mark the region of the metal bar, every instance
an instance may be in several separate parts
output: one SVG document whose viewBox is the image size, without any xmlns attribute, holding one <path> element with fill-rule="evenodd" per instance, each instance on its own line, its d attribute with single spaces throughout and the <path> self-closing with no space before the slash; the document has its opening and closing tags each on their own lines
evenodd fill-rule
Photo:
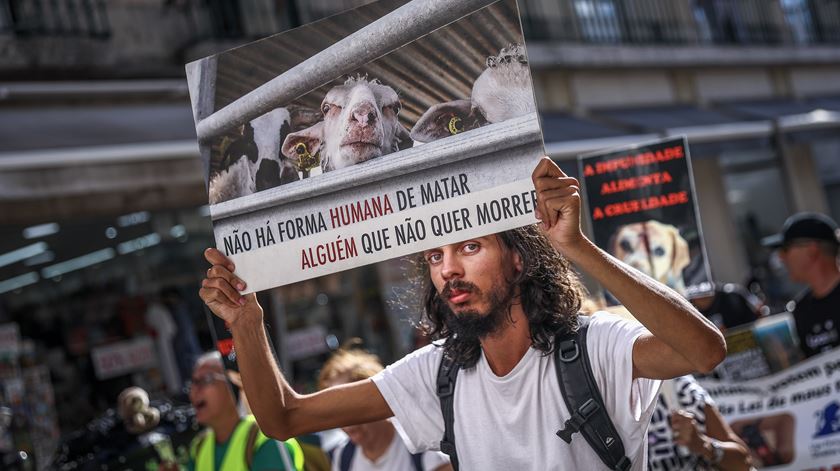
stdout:
<svg viewBox="0 0 840 471">
<path fill-rule="evenodd" d="M 141 80 L 87 81 L 41 82 L 12 82 L 0 83 L 0 101 L 13 100 L 25 100 L 42 101 L 53 100 L 57 98 L 70 98 L 91 99 L 102 96 L 111 96 L 118 95 L 123 98 L 127 97 L 151 95 L 166 95 L 174 97 L 188 97 L 188 84 L 182 79 L 139 79 Z"/>
<path fill-rule="evenodd" d="M 504 152 L 519 147 L 542 144 L 541 132 L 536 112 L 499 123 L 489 125 L 464 133 L 383 156 L 364 163 L 364 172 L 354 166 L 322 174 L 306 181 L 305 185 L 281 186 L 211 206 L 211 219 L 215 221 L 271 207 L 311 198 L 392 178 L 488 154 Z"/>
<path fill-rule="evenodd" d="M 783 132 L 789 132 L 816 129 L 828 128 L 840 126 L 840 112 L 827 111 L 820 109 L 808 113 L 793 115 L 782 116 L 777 119 L 777 128 Z"/>
<path fill-rule="evenodd" d="M 196 159 L 200 153 L 196 141 L 190 140 L 183 141 L 175 141 L 107 146 L 86 147 L 67 149 L 8 152 L 0 153 L 0 172 L 13 171 L 71 167 L 83 165 L 105 165 L 132 162 L 143 162 L 163 160 L 190 159 Z"/>
<path fill-rule="evenodd" d="M 667 137 L 686 135 L 692 143 L 715 142 L 728 140 L 741 139 L 765 137 L 771 135 L 773 131 L 773 123 L 770 121 L 757 121 L 755 122 L 749 122 L 691 126 L 680 127 L 665 129 L 663 134 Z"/>
<path fill-rule="evenodd" d="M 383 17 L 317 54 L 209 116 L 197 124 L 198 139 L 204 141 L 219 135 L 261 115 L 368 63 L 392 51 L 460 18 L 495 2 L 494 0 L 414 0 Z"/>
</svg>

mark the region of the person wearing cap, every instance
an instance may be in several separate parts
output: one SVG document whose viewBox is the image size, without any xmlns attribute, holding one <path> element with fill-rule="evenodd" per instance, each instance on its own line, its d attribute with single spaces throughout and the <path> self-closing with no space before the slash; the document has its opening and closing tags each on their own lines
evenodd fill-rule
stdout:
<svg viewBox="0 0 840 471">
<path fill-rule="evenodd" d="M 807 288 L 795 298 L 792 311 L 794 317 L 802 351 L 808 357 L 827 351 L 840 346 L 840 270 L 837 263 L 838 250 L 840 243 L 837 223 L 827 216 L 816 213 L 799 213 L 790 217 L 785 221 L 782 232 L 763 239 L 761 244 L 778 250 L 779 257 L 786 267 L 790 279 L 795 282 L 807 284 Z"/>
</svg>

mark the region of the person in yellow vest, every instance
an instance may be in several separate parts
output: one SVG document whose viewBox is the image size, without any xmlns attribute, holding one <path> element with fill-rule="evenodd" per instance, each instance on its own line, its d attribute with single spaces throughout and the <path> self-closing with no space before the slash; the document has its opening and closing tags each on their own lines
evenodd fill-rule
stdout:
<svg viewBox="0 0 840 471">
<path fill-rule="evenodd" d="M 225 373 L 221 356 L 217 351 L 203 354 L 196 362 L 189 385 L 189 398 L 195 410 L 197 422 L 208 427 L 194 439 L 190 449 L 190 460 L 187 467 L 189 471 L 300 471 L 304 469 L 303 454 L 297 441 L 293 439 L 281 442 L 266 437 L 259 429 L 252 415 L 240 416 L 233 393 Z"/>
</svg>

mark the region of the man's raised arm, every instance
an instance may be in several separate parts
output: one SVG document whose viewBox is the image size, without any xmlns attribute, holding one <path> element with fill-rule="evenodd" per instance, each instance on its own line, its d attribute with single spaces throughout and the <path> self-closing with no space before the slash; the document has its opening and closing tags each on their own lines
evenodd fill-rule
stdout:
<svg viewBox="0 0 840 471">
<path fill-rule="evenodd" d="M 245 283 L 233 274 L 235 269 L 233 263 L 215 248 L 205 250 L 205 257 L 212 265 L 202 283 L 199 295 L 213 313 L 226 322 L 232 333 L 244 389 L 261 430 L 271 437 L 284 440 L 305 433 L 385 419 L 393 414 L 371 379 L 328 389 L 312 395 L 298 395 L 288 384 L 274 361 L 264 327 L 262 309 L 253 293 L 243 296 L 238 292 L 245 289 Z"/>
<path fill-rule="evenodd" d="M 653 335 L 638 338 L 633 348 L 634 377 L 666 379 L 696 371 L 709 372 L 726 356 L 726 349 L 723 337 L 719 330 L 678 293 L 636 270 L 622 263 L 596 246 L 582 234 L 580 227 L 580 213 L 581 203 L 579 183 L 576 179 L 566 176 L 552 160 L 545 156 L 534 171 L 532 176 L 537 194 L 537 216 L 542 222 L 542 227 L 554 247 L 569 260 L 594 278 L 620 301 Z"/>
</svg>

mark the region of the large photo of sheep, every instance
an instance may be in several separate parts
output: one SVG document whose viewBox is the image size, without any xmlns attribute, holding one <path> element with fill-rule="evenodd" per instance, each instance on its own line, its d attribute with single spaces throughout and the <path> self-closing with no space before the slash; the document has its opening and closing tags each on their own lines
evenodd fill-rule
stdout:
<svg viewBox="0 0 840 471">
<path fill-rule="evenodd" d="M 418 251 L 443 242 L 445 235 L 476 233 L 476 221 L 465 211 L 436 227 L 417 227 L 369 237 L 367 247 L 344 250 L 357 255 L 342 260 L 338 248 L 320 258 L 319 248 L 340 229 L 346 240 L 362 245 L 362 232 L 356 240 L 346 231 L 396 224 L 385 220 L 395 212 L 418 221 L 436 211 L 435 203 L 474 205 L 499 185 L 526 180 L 543 151 L 527 57 L 516 0 L 382 0 L 189 64 L 187 68 L 217 245 L 232 257 L 242 259 L 270 246 L 277 257 L 293 257 L 300 270 L 294 281 Z M 516 200 L 485 207 L 484 233 L 525 224 L 534 220 L 527 182 L 513 190 Z M 411 241 L 404 231 L 423 232 Z M 255 273 L 265 270 L 238 262 Z M 399 249 L 387 241 L 400 238 Z M 474 207 L 472 217 L 476 219 L 481 208 Z"/>
</svg>

